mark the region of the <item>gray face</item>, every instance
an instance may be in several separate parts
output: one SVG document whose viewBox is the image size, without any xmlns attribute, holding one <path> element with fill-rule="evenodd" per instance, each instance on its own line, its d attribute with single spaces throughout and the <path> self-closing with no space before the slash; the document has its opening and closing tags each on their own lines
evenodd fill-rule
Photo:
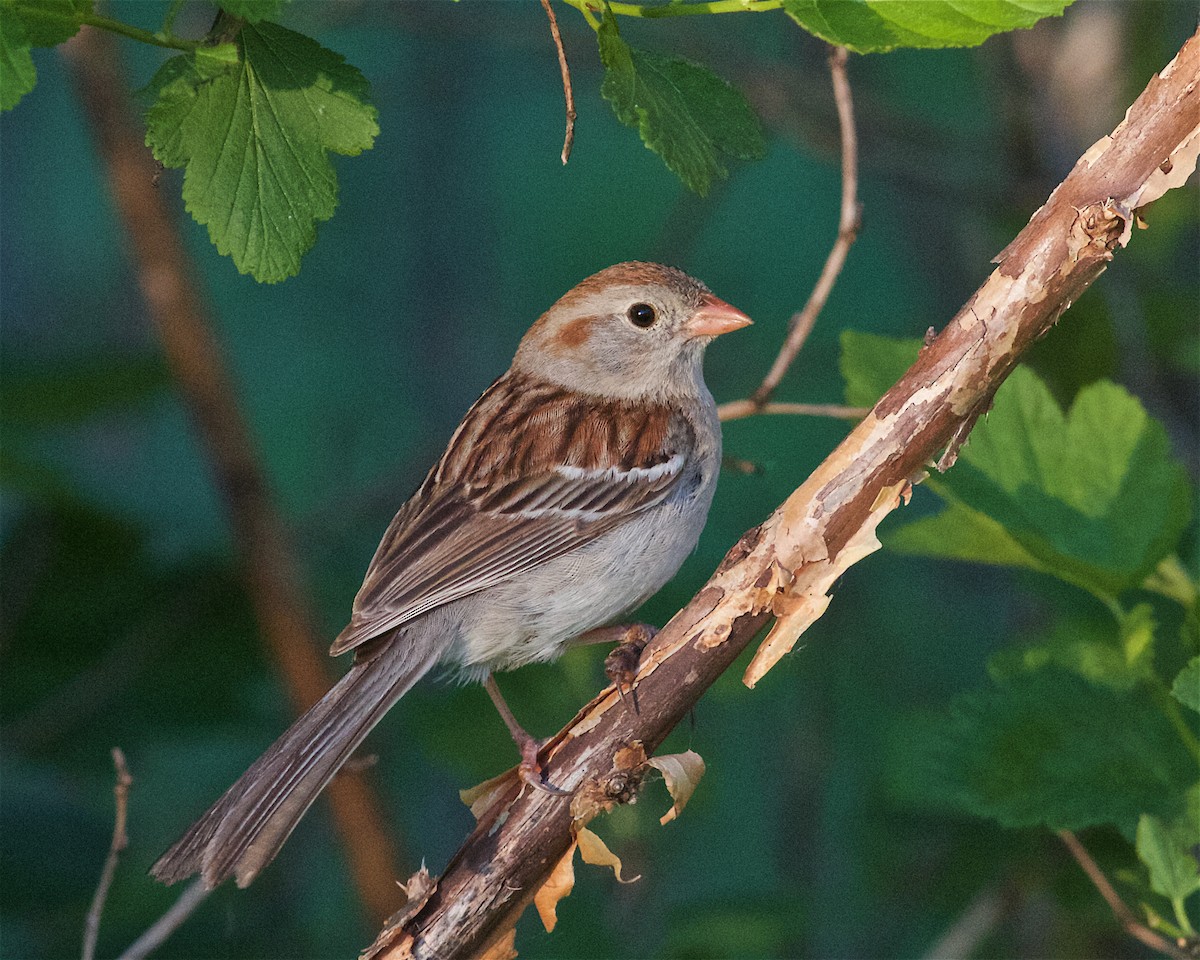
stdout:
<svg viewBox="0 0 1200 960">
<path fill-rule="evenodd" d="M 637 271 L 612 268 L 585 281 L 555 304 L 526 335 L 513 366 L 578 391 L 631 399 L 698 396 L 704 391 L 701 366 L 704 349 L 710 338 L 691 336 L 685 328 L 708 292 L 704 286 L 673 269 L 657 268 Z"/>
</svg>

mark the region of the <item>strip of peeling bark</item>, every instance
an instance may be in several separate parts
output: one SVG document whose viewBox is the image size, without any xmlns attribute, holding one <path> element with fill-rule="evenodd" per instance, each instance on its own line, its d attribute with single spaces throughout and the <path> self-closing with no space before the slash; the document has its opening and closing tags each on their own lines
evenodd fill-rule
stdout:
<svg viewBox="0 0 1200 960">
<path fill-rule="evenodd" d="M 746 672 L 751 687 L 828 606 L 827 590 L 848 566 L 877 547 L 874 530 L 934 460 L 943 470 L 1020 356 L 1103 271 L 1114 250 L 1128 242 L 1138 209 L 1185 181 L 1195 168 L 1200 139 L 1200 33 L 1148 86 L 1113 133 L 1091 148 L 999 259 L 1000 265 L 898 383 L 806 482 L 760 526 L 744 535 L 708 583 L 645 650 L 636 682 L 638 714 L 623 706 L 610 686 L 584 708 L 542 753 L 551 781 L 574 792 L 571 799 L 525 790 L 513 781 L 500 786 L 476 828 L 438 880 L 422 883 L 420 898 L 382 932 L 366 956 L 388 959 L 477 956 L 494 947 L 502 956 L 517 918 L 570 846 L 576 826 L 635 793 L 644 768 L 626 763 L 638 743 L 649 756 L 719 674 L 727 668 L 773 615 L 776 623 Z"/>
</svg>

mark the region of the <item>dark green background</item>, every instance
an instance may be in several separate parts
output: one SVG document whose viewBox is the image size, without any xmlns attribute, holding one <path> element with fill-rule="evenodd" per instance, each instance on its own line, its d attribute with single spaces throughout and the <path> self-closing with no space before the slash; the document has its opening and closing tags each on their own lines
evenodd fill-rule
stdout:
<svg viewBox="0 0 1200 960">
<path fill-rule="evenodd" d="M 524 327 L 577 280 L 619 259 L 658 259 L 684 267 L 757 321 L 710 350 L 707 379 L 718 401 L 744 396 L 760 379 L 819 270 L 837 227 L 836 127 L 822 47 L 778 13 L 621 23 L 631 43 L 704 61 L 743 90 L 764 118 L 771 144 L 765 161 L 737 166 L 706 200 L 691 196 L 602 102 L 594 36 L 572 9 L 559 8 L 580 110 L 574 156 L 561 166 L 562 92 L 543 13 L 536 3 L 494 2 L 292 4 L 283 21 L 342 53 L 370 79 L 383 130 L 372 152 L 337 162 L 342 202 L 295 279 L 265 287 L 239 275 L 181 210 L 181 221 L 276 499 L 289 525 L 327 638 L 338 632 L 382 528 L 439 453 L 463 410 L 507 364 Z M 38 88 L 0 122 L 3 425 L 0 950 L 4 957 L 73 956 L 112 830 L 111 745 L 125 749 L 134 777 L 127 849 L 103 919 L 100 955 L 116 955 L 175 899 L 144 875 L 150 863 L 289 722 L 286 700 L 264 655 L 232 564 L 228 528 L 198 438 L 164 368 L 78 105 L 56 52 L 37 52 Z M 915 718 L 984 680 L 987 656 L 1066 605 L 1089 605 L 1073 591 L 977 567 L 934 564 L 881 553 L 858 565 L 837 587 L 831 610 L 753 693 L 730 670 L 666 746 L 700 752 L 709 772 L 679 822 L 658 826 L 668 795 L 652 785 L 637 805 L 593 824 L 639 883 L 585 865 L 550 937 L 530 913 L 518 928 L 522 957 L 920 956 L 980 890 L 999 885 L 1016 905 L 982 952 L 994 956 L 1140 956 L 1052 836 L 1012 832 L 906 803 L 896 763 Z M 943 324 L 989 272 L 989 264 L 1088 145 L 1107 131 L 1193 28 L 1192 3 L 1083 3 L 1019 39 L 997 37 L 979 49 L 850 58 L 861 140 L 864 228 L 818 328 L 782 386 L 780 400 L 840 401 L 837 336 L 844 327 L 910 337 Z M 1140 396 L 1190 462 L 1195 458 L 1196 191 L 1191 187 L 1162 201 L 1110 270 L 1038 349 L 1037 365 L 1063 399 L 1097 376 L 1113 376 Z M 409 861 L 439 871 L 472 823 L 456 792 L 513 764 L 512 744 L 482 691 L 428 680 L 401 702 L 369 742 L 380 758 L 375 778 Z M 267 872 L 246 892 L 222 887 L 158 954 L 162 957 L 352 956 L 372 939 L 320 804 Z M 726 453 L 760 466 L 755 474 L 725 473 L 701 548 L 642 615 L 661 623 L 698 587 L 736 537 L 775 508 L 846 431 L 839 421 L 762 417 L 726 426 Z M 586 649 L 500 679 L 518 715 L 532 731 L 552 732 L 600 687 L 602 649 Z M 131 85 L 145 84 L 164 54 L 122 40 Z M 158 3 L 120 3 L 111 13 L 153 30 L 164 12 Z M 202 33 L 212 11 L 186 8 L 177 28 Z M 178 205 L 178 173 L 168 171 L 160 186 Z M 935 498 L 920 489 L 907 517 L 929 509 Z"/>
</svg>

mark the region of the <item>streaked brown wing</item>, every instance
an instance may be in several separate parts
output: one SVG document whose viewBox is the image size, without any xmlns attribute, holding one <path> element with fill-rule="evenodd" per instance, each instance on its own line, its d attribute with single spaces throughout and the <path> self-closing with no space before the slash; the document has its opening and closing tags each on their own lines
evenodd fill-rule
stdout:
<svg viewBox="0 0 1200 960">
<path fill-rule="evenodd" d="M 594 540 L 640 512 L 669 498 L 687 463 L 695 435 L 685 419 L 665 408 L 633 409 L 614 402 L 610 410 L 598 410 L 593 402 L 582 412 L 564 401 L 560 391 L 547 385 L 518 381 L 510 375 L 496 382 L 468 414 L 443 457 L 416 495 L 401 509 L 386 532 L 355 601 L 352 620 L 330 648 L 335 656 L 437 607 L 485 589 Z M 520 427 L 490 444 L 481 442 L 475 425 L 495 404 L 517 406 Z M 560 451 L 586 436 L 588 451 L 549 460 L 562 465 L 551 471 L 513 478 L 503 466 L 538 461 L 544 447 Z"/>
<path fill-rule="evenodd" d="M 542 563 L 580 547 L 670 496 L 686 460 L 681 455 L 649 471 L 570 477 L 553 474 L 516 482 L 465 500 L 454 491 L 435 498 L 415 517 L 397 516 L 356 600 L 353 620 L 330 650 L 336 655 L 439 606 L 487 588 Z"/>
</svg>

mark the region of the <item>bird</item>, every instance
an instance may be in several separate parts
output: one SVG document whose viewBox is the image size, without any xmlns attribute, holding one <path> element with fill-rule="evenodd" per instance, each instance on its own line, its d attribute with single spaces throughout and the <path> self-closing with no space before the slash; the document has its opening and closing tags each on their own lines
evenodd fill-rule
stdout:
<svg viewBox="0 0 1200 960">
<path fill-rule="evenodd" d="M 422 677 L 437 665 L 486 687 L 521 750 L 521 778 L 539 786 L 538 742 L 520 727 L 499 692 L 492 674 L 556 658 L 571 644 L 613 636 L 613 622 L 661 589 L 695 547 L 710 510 L 721 462 L 721 433 L 715 404 L 702 375 L 704 349 L 717 336 L 749 325 L 750 317 L 714 295 L 702 282 L 671 266 L 633 261 L 608 267 L 576 284 L 533 323 L 520 342 L 511 365 L 465 414 L 441 457 L 387 527 L 353 603 L 351 620 L 332 643 L 331 655 L 354 651 L 353 664 L 329 692 L 298 719 L 151 867 L 151 875 L 168 885 L 198 873 L 209 889 L 232 877 L 244 888 L 271 862 L 308 808 L 378 721 Z"/>
</svg>

